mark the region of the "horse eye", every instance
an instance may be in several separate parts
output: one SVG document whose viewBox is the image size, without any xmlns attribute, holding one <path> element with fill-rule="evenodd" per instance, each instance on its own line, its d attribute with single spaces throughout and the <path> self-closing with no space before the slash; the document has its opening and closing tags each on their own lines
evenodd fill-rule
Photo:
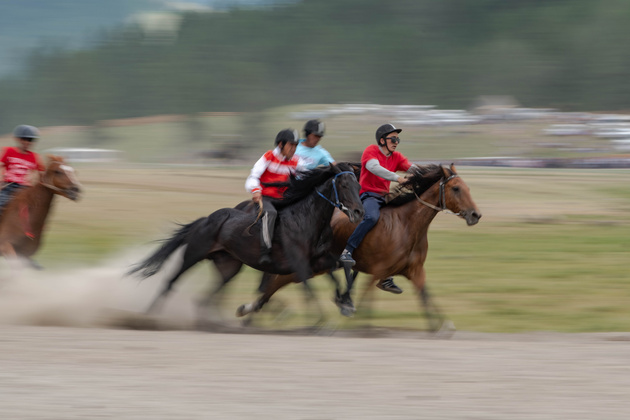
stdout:
<svg viewBox="0 0 630 420">
<path fill-rule="evenodd" d="M 452 186 L 452 190 L 455 192 L 459 192 L 460 190 L 461 189 L 457 186 L 454 186 L 453 188 Z"/>
<path fill-rule="evenodd" d="M 58 175 L 62 174 L 62 171 L 58 170 L 53 171 L 56 172 L 54 173 Z"/>
</svg>

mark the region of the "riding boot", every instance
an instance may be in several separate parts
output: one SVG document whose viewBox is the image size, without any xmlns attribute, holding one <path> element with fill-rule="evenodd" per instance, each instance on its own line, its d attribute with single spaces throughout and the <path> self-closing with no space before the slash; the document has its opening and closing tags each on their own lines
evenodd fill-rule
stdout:
<svg viewBox="0 0 630 420">
<path fill-rule="evenodd" d="M 377 288 L 394 294 L 399 294 L 403 293 L 403 290 L 394 283 L 393 278 L 394 277 L 388 277 L 390 278 L 380 280 L 377 284 Z"/>
</svg>

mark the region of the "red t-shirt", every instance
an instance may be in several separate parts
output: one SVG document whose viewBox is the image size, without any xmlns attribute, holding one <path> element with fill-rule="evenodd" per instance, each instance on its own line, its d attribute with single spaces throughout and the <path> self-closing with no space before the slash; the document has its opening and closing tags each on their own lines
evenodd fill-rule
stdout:
<svg viewBox="0 0 630 420">
<path fill-rule="evenodd" d="M 4 166 L 3 180 L 7 183 L 16 183 L 24 185 L 29 185 L 27 177 L 30 172 L 35 170 L 44 171 L 45 167 L 34 152 L 30 151 L 23 153 L 15 147 L 5 147 L 2 151 L 0 161 Z"/>
<path fill-rule="evenodd" d="M 378 145 L 374 144 L 367 147 L 362 154 L 361 163 L 362 167 L 359 182 L 361 186 L 360 193 L 368 192 L 372 192 L 383 195 L 388 193 L 390 188 L 390 181 L 379 177 L 366 169 L 366 163 L 373 159 L 377 159 L 380 165 L 384 168 L 392 172 L 402 171 L 406 171 L 411 167 L 411 163 L 400 153 L 395 151 L 389 156 L 385 156 Z"/>
</svg>

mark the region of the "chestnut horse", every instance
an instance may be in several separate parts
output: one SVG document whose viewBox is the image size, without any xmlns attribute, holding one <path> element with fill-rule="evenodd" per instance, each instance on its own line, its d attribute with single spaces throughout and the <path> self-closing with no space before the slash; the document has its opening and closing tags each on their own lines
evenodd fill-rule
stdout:
<svg viewBox="0 0 630 420">
<path fill-rule="evenodd" d="M 18 190 L 3 210 L 0 219 L 0 254 L 10 259 L 16 259 L 20 257 L 26 258 L 34 267 L 39 267 L 30 258 L 40 247 L 44 229 L 55 195 L 60 195 L 75 201 L 79 198 L 81 190 L 73 168 L 66 164 L 62 157 L 50 155 L 48 159 L 48 164 L 39 181 L 35 185 Z"/>
<path fill-rule="evenodd" d="M 426 277 L 424 266 L 428 250 L 428 240 L 427 235 L 430 224 L 439 212 L 451 213 L 464 219 L 469 226 L 476 225 L 482 216 L 470 194 L 469 188 L 458 175 L 454 166 L 429 165 L 424 167 L 415 167 L 408 179 L 387 197 L 388 204 L 382 208 L 379 220 L 352 255 L 356 262 L 352 276 L 347 269 L 348 288 L 342 296 L 337 289 L 336 302 L 346 316 L 355 311 L 350 294 L 356 275 L 360 272 L 372 275 L 366 292 L 379 280 L 396 275 L 406 276 L 414 285 L 424 306 L 431 331 L 438 331 L 442 326 L 444 319 L 433 302 L 425 287 Z M 250 304 L 242 305 L 237 309 L 237 316 L 243 316 L 253 312 L 258 312 L 277 290 L 290 283 L 296 281 L 293 275 L 284 275 L 272 278 L 260 297 Z M 334 235 L 333 252 L 339 257 L 356 225 L 340 212 L 335 212 L 331 222 Z"/>
</svg>

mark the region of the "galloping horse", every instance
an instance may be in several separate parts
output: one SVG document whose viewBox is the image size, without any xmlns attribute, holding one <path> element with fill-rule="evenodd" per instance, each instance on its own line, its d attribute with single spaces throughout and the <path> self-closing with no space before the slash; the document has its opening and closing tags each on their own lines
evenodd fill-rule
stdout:
<svg viewBox="0 0 630 420">
<path fill-rule="evenodd" d="M 0 220 L 0 254 L 8 258 L 25 257 L 33 266 L 37 265 L 29 259 L 37 251 L 40 246 L 45 225 L 55 195 L 60 195 L 75 201 L 79 198 L 81 190 L 73 168 L 66 164 L 62 157 L 49 155 L 46 170 L 35 185 L 19 190 L 3 210 Z"/>
<path fill-rule="evenodd" d="M 342 296 L 338 289 L 336 302 L 347 316 L 354 310 L 350 294 L 356 275 L 360 272 L 371 274 L 371 279 L 367 291 L 377 280 L 396 275 L 403 275 L 413 283 L 420 295 L 432 331 L 439 330 L 444 320 L 430 298 L 425 286 L 426 276 L 424 266 L 428 250 L 428 240 L 427 235 L 430 224 L 437 214 L 442 211 L 454 214 L 464 219 L 469 226 L 477 224 L 481 215 L 470 194 L 469 188 L 458 175 L 454 166 L 429 165 L 415 168 L 409 178 L 388 196 L 388 205 L 382 208 L 379 220 L 352 255 L 356 262 L 353 275 L 348 275 L 348 288 Z M 237 316 L 242 316 L 259 311 L 278 289 L 297 280 L 292 275 L 285 275 L 272 278 L 260 297 L 250 304 L 242 305 L 237 309 Z M 357 224 L 336 211 L 331 223 L 334 235 L 333 253 L 338 257 Z"/>
<path fill-rule="evenodd" d="M 336 263 L 336 258 L 330 251 L 332 243 L 332 229 L 330 223 L 335 208 L 340 208 L 353 223 L 363 218 L 363 208 L 358 194 L 359 185 L 351 167 L 344 163 L 302 173 L 299 178 L 291 177 L 283 199 L 275 203 L 279 214 L 272 245 L 272 263 L 259 264 L 260 246 L 260 223 L 253 212 L 230 208 L 220 209 L 209 215 L 183 226 L 152 255 L 132 269 L 128 274 L 139 272 L 144 279 L 158 272 L 167 258 L 179 248 L 185 246 L 182 264 L 175 274 L 169 278 L 164 288 L 149 307 L 148 312 L 152 311 L 162 302 L 180 276 L 200 261 L 206 259 L 213 261 L 221 276 L 221 284 L 201 303 L 202 307 L 208 305 L 214 295 L 238 273 L 244 264 L 259 270 L 276 274 L 295 273 L 298 281 L 303 282 L 309 299 L 314 296 L 307 281 L 315 272 L 330 270 Z"/>
</svg>

